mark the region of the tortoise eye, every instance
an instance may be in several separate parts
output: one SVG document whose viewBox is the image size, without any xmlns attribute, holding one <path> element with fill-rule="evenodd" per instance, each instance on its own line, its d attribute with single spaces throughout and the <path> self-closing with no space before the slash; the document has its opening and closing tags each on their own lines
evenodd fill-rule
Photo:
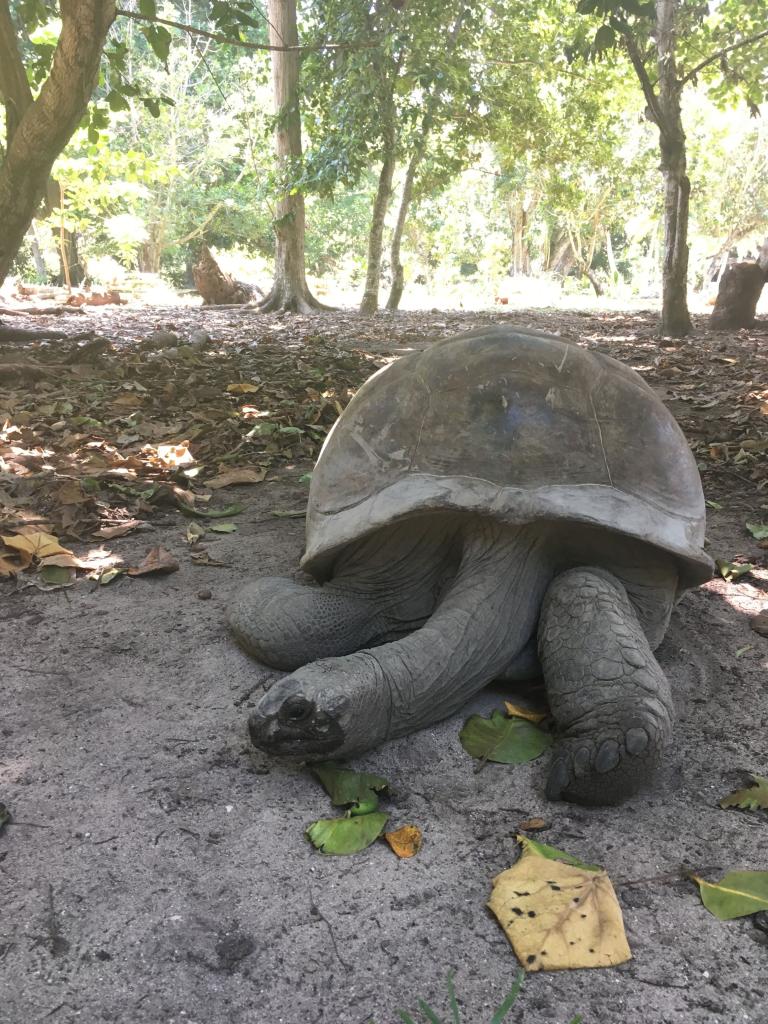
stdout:
<svg viewBox="0 0 768 1024">
<path fill-rule="evenodd" d="M 301 696 L 292 696 L 285 700 L 278 713 L 278 719 L 281 723 L 295 725 L 305 721 L 310 718 L 314 710 L 314 703 Z"/>
</svg>

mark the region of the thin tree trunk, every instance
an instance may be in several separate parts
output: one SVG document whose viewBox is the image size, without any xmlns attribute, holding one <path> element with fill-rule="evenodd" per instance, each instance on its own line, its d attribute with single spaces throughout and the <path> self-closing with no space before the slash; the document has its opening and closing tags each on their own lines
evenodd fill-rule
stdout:
<svg viewBox="0 0 768 1024">
<path fill-rule="evenodd" d="M 4 280 L 38 206 L 45 194 L 48 178 L 54 162 L 75 131 L 86 109 L 97 80 L 101 55 L 107 32 L 115 16 L 114 0 L 60 0 L 61 30 L 54 54 L 50 73 L 37 98 L 22 114 L 0 167 L 0 284 Z M 7 10 L 7 0 L 0 0 Z M 10 44 L 3 37 L 4 47 Z M 0 34 L 5 31 L 0 22 Z"/>
<path fill-rule="evenodd" d="M 398 215 L 391 242 L 391 255 L 392 281 L 389 295 L 385 307 L 390 310 L 398 309 L 404 289 L 404 270 L 401 260 L 401 244 L 408 213 L 412 199 L 415 179 L 417 170 L 425 149 L 420 145 L 410 159 L 405 177 Z"/>
<path fill-rule="evenodd" d="M 606 255 L 612 282 L 617 284 L 620 277 L 615 257 L 610 229 L 606 227 L 605 231 L 606 245 Z"/>
<path fill-rule="evenodd" d="M 48 277 L 48 272 L 40 247 L 34 221 L 34 218 L 30 224 L 28 237 L 37 275 L 41 283 L 47 281 Z"/>
<path fill-rule="evenodd" d="M 305 278 L 305 211 L 303 195 L 286 190 L 277 206 L 274 228 L 276 239 L 274 283 L 271 290 L 259 307 L 263 311 L 284 310 L 303 313 L 326 308 L 311 295 Z M 302 157 L 301 123 L 298 94 L 299 72 L 299 51 L 277 51 L 272 51 L 272 75 L 275 110 L 278 116 L 275 131 L 275 149 L 279 170 L 287 177 Z M 296 0 L 269 0 L 268 9 L 270 44 L 276 46 L 299 46 L 296 19 Z"/>
<path fill-rule="evenodd" d="M 401 260 L 401 247 L 404 230 L 413 195 L 415 178 L 419 166 L 426 152 L 427 140 L 432 127 L 436 107 L 443 89 L 437 87 L 427 96 L 418 142 L 409 162 L 404 183 L 398 215 L 391 243 L 391 258 L 392 280 L 389 296 L 385 307 L 390 310 L 396 310 L 399 306 L 404 288 L 404 270 Z M 463 10 L 456 19 L 447 41 L 446 54 L 452 53 L 456 46 L 465 14 Z"/>
<path fill-rule="evenodd" d="M 369 234 L 367 268 L 365 288 L 360 308 L 360 314 L 371 315 L 378 309 L 378 302 L 383 242 L 384 223 L 392 192 L 392 184 L 396 162 L 393 118 L 395 113 L 392 111 L 386 133 L 383 154 L 383 160 L 373 207 L 372 220 Z"/>
<path fill-rule="evenodd" d="M 688 268 L 689 248 L 687 238 L 689 214 L 690 182 L 687 176 L 686 141 L 683 128 L 680 104 L 681 85 L 678 80 L 675 58 L 677 0 L 656 0 L 658 71 L 658 125 L 660 133 L 661 166 L 664 180 L 664 254 L 662 274 L 662 329 L 665 334 L 673 336 L 685 336 L 692 328 L 687 302 Z"/>
</svg>

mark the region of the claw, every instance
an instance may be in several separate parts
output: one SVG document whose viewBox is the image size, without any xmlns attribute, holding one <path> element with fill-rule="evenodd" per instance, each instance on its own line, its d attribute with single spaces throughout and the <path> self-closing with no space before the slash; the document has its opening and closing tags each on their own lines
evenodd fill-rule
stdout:
<svg viewBox="0 0 768 1024">
<path fill-rule="evenodd" d="M 571 775 L 565 760 L 559 759 L 554 762 L 549 775 L 546 788 L 546 795 L 549 800 L 556 801 L 562 799 L 561 793 L 569 784 L 571 780 Z"/>
</svg>

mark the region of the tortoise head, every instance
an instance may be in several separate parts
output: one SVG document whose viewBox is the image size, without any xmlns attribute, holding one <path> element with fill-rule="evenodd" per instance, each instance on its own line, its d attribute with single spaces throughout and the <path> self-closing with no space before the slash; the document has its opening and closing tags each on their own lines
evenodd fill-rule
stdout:
<svg viewBox="0 0 768 1024">
<path fill-rule="evenodd" d="M 268 753 L 306 759 L 313 759 L 344 755 L 376 743 L 379 739 L 375 726 L 379 710 L 379 703 L 371 692 L 371 680 L 355 656 L 329 659 L 307 665 L 274 684 L 261 700 L 249 718 L 249 734 L 253 744 Z"/>
</svg>

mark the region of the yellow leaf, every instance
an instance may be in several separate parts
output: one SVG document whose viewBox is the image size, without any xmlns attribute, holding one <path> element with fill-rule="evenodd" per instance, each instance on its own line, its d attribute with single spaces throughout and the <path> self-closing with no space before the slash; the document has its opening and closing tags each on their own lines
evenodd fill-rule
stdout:
<svg viewBox="0 0 768 1024">
<path fill-rule="evenodd" d="M 396 830 L 384 833 L 384 837 L 396 855 L 402 859 L 411 858 L 419 852 L 423 839 L 421 831 L 416 825 L 406 825 Z"/>
<path fill-rule="evenodd" d="M 2 539 L 6 546 L 25 552 L 35 558 L 41 558 L 59 554 L 73 554 L 70 550 L 61 546 L 55 536 L 41 531 L 33 531 L 26 528 L 22 535 L 10 536 L 3 536 Z"/>
<path fill-rule="evenodd" d="M 531 722 L 537 724 L 544 720 L 547 716 L 547 712 L 541 712 L 526 708 L 505 700 L 505 707 L 508 716 L 521 718 Z"/>
<path fill-rule="evenodd" d="M 226 389 L 228 393 L 236 395 L 241 394 L 249 394 L 258 392 L 261 385 L 255 385 L 248 383 L 234 383 L 228 385 Z"/>
<path fill-rule="evenodd" d="M 32 557 L 30 553 L 25 551 L 16 551 L 10 554 L 8 553 L 0 553 L 0 577 L 5 576 L 13 576 L 24 570 L 31 564 Z"/>
<path fill-rule="evenodd" d="M 620 907 L 610 880 L 604 871 L 590 871 L 539 855 L 525 847 L 516 865 L 496 876 L 488 905 L 499 921 L 523 967 L 528 971 L 610 966 L 623 963 L 632 956 L 626 939 Z"/>
<path fill-rule="evenodd" d="M 255 484 L 264 480 L 267 470 L 263 467 L 233 467 L 204 482 L 206 486 L 213 489 L 217 489 L 229 486 L 247 484 Z"/>
</svg>

